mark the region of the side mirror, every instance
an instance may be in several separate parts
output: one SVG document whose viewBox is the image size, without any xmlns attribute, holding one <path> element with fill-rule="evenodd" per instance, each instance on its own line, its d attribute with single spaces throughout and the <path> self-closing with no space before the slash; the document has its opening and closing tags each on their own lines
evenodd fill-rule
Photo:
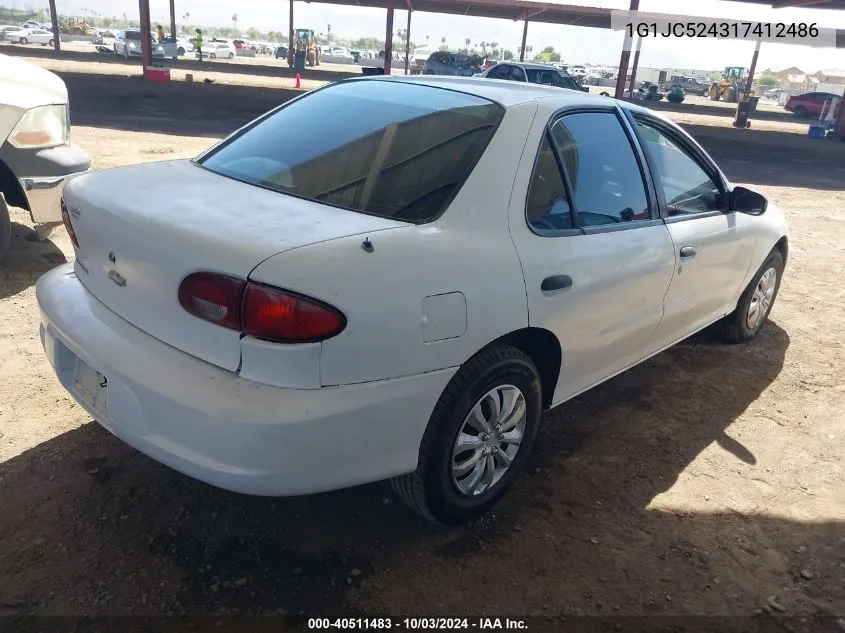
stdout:
<svg viewBox="0 0 845 633">
<path fill-rule="evenodd" d="M 756 192 L 743 187 L 735 187 L 730 195 L 730 211 L 732 211 L 754 215 L 761 215 L 766 211 L 768 203 L 767 199 L 762 195 Z"/>
</svg>

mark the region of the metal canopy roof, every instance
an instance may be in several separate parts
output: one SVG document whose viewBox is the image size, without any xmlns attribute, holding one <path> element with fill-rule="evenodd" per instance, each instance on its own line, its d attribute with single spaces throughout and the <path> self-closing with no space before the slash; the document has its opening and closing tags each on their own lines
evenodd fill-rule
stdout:
<svg viewBox="0 0 845 633">
<path fill-rule="evenodd" d="M 775 8 L 809 8 L 841 10 L 845 10 L 845 0 L 732 0 L 730 1 L 751 4 L 757 4 L 766 5 Z"/>
<path fill-rule="evenodd" d="M 586 7 L 526 0 L 396 0 L 396 9 L 491 18 L 534 21 L 547 23 L 598 28 L 611 28 L 611 10 L 606 8 Z M 387 8 L 387 0 L 327 0 L 332 4 L 378 8 Z"/>
</svg>

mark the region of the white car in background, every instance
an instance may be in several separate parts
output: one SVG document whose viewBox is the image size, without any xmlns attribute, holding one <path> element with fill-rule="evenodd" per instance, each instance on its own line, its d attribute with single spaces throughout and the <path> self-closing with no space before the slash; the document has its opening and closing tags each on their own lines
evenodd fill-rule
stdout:
<svg viewBox="0 0 845 633">
<path fill-rule="evenodd" d="M 141 57 L 142 53 L 142 36 L 140 30 L 131 29 L 117 32 L 113 46 L 115 55 L 123 56 L 126 60 L 132 57 Z M 152 58 L 165 58 L 164 47 L 158 43 L 154 36 L 151 35 Z"/>
<path fill-rule="evenodd" d="M 528 83 L 434 76 L 346 80 L 309 93 L 252 122 L 196 159 L 144 164 L 83 174 L 66 185 L 63 212 L 76 257 L 37 280 L 43 346 L 59 380 L 89 414 L 117 437 L 176 470 L 231 491 L 278 496 L 306 494 L 391 478 L 396 495 L 425 517 L 441 523 L 461 523 L 479 516 L 497 502 L 527 464 L 544 409 L 553 408 L 710 325 L 727 342 L 751 342 L 763 328 L 778 291 L 787 257 L 787 227 L 783 214 L 758 193 L 731 184 L 704 150 L 678 125 L 636 105 Z M 314 137 L 313 121 L 324 112 L 341 118 Z"/>
<path fill-rule="evenodd" d="M 194 42 L 188 38 L 178 37 L 174 41 L 171 36 L 166 36 L 164 40 L 158 43 L 164 49 L 164 56 L 170 58 L 182 56 L 189 52 L 194 52 Z"/>
<path fill-rule="evenodd" d="M 40 44 L 44 46 L 53 45 L 54 41 L 54 36 L 51 31 L 40 29 L 25 29 L 12 34 L 8 40 L 13 43 L 25 44 Z"/>
<path fill-rule="evenodd" d="M 210 43 L 206 46 L 203 46 L 203 54 L 211 59 L 232 59 L 237 55 L 237 51 L 234 45 L 229 42 L 216 41 Z"/>
<path fill-rule="evenodd" d="M 20 26 L 9 25 L 5 25 L 0 27 L 0 41 L 18 41 L 15 39 L 12 38 L 17 38 L 17 34 L 26 30 Z"/>
</svg>

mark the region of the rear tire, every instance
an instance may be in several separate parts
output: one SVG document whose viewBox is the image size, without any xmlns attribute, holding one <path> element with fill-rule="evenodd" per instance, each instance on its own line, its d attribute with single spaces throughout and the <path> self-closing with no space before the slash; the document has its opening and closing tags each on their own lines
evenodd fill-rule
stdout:
<svg viewBox="0 0 845 633">
<path fill-rule="evenodd" d="M 234 54 L 230 52 L 228 55 L 228 59 L 232 59 L 234 58 Z"/>
<path fill-rule="evenodd" d="M 186 51 L 185 50 L 184 48 L 180 47 L 177 51 L 177 56 L 184 56 Z"/>
<path fill-rule="evenodd" d="M 8 207 L 2 194 L 0 194 L 0 260 L 4 257 L 8 251 L 10 245 L 11 233 L 11 225 Z"/>
<path fill-rule="evenodd" d="M 454 526 L 480 517 L 498 502 L 523 469 L 529 457 L 538 430 L 542 406 L 542 388 L 540 378 L 533 361 L 521 351 L 509 345 L 499 344 L 484 349 L 468 360 L 452 378 L 435 406 L 421 442 L 417 468 L 415 472 L 391 479 L 392 489 L 407 506 L 432 522 Z M 477 411 L 484 419 L 470 416 Z M 506 415 L 508 408 L 516 415 Z M 458 449 L 459 438 L 464 449 Z M 479 423 L 488 431 L 479 430 Z"/>
<path fill-rule="evenodd" d="M 216 54 L 214 53 L 212 53 L 209 55 L 210 59 L 216 59 Z"/>
<path fill-rule="evenodd" d="M 25 45 L 29 43 L 28 42 L 27 38 L 23 37 L 21 37 L 19 41 L 19 42 L 21 45 Z"/>
<path fill-rule="evenodd" d="M 797 108 L 796 106 L 794 113 L 797 118 L 806 118 L 808 113 L 806 107 L 802 106 L 798 106 Z"/>
<path fill-rule="evenodd" d="M 784 261 L 781 252 L 775 248 L 769 255 L 741 296 L 734 311 L 716 323 L 713 327 L 715 333 L 726 342 L 734 344 L 748 342 L 755 338 L 765 323 L 778 294 L 784 268 Z M 774 280 L 770 279 L 774 270 Z"/>
<path fill-rule="evenodd" d="M 56 42 L 52 39 L 50 39 L 48 44 L 50 47 L 54 47 L 55 43 Z"/>
</svg>

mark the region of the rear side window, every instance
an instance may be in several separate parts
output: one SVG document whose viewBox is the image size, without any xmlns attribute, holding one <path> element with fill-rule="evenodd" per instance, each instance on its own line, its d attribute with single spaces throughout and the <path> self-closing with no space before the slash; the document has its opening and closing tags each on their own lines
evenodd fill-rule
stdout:
<svg viewBox="0 0 845 633">
<path fill-rule="evenodd" d="M 341 83 L 319 90 L 290 103 L 228 141 L 199 161 L 204 168 L 229 177 L 283 193 L 356 211 L 411 222 L 426 222 L 440 215 L 465 182 L 490 141 L 505 112 L 501 106 L 480 97 L 434 87 L 374 80 Z"/>
<path fill-rule="evenodd" d="M 562 230 L 574 228 L 566 189 L 560 169 L 547 134 L 542 141 L 530 183 L 526 207 L 526 217 L 529 225 L 534 229 L 539 231 L 550 230 Z"/>
<path fill-rule="evenodd" d="M 649 206 L 641 170 L 629 139 L 616 115 L 610 112 L 586 112 L 565 115 L 553 123 L 550 131 L 572 188 L 572 201 L 576 211 L 579 225 L 585 227 L 650 219 Z"/>
</svg>

